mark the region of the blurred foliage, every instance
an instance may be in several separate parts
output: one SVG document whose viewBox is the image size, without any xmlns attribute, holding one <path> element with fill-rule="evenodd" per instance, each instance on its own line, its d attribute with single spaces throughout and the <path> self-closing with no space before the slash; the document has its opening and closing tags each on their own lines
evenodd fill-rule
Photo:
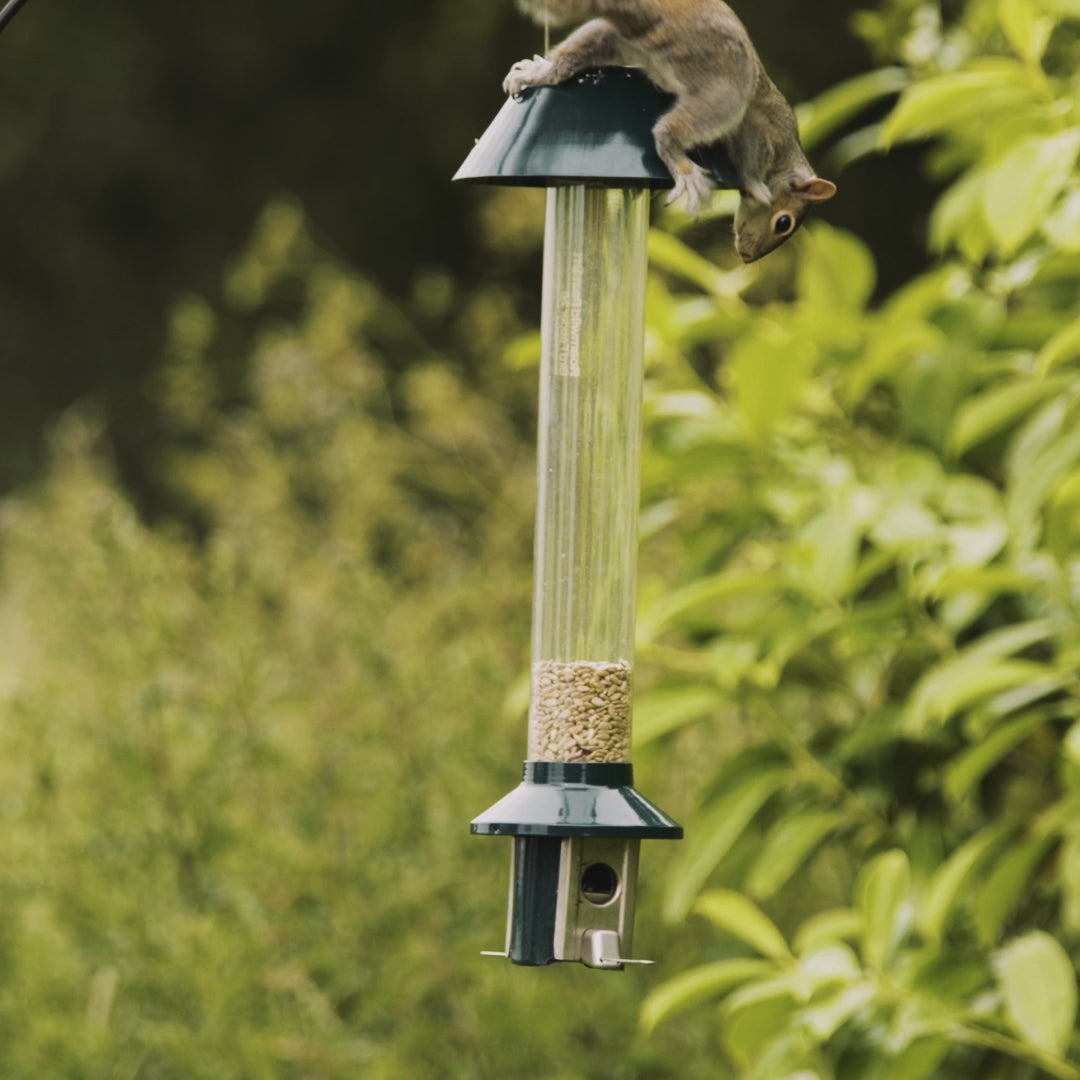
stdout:
<svg viewBox="0 0 1080 1080">
<path fill-rule="evenodd" d="M 449 277 L 462 292 L 496 290 L 506 308 L 535 322 L 536 248 L 488 243 L 489 192 L 450 183 L 452 174 L 503 101 L 500 84 L 510 63 L 537 50 L 542 31 L 514 11 L 513 0 L 412 0 L 408 5 L 346 0 L 208 0 L 134 5 L 126 0 L 32 0 L 0 38 L 0 253 L 0 491 L 32 476 L 41 459 L 41 424 L 73 401 L 93 394 L 105 421 L 120 473 L 145 508 L 168 509 L 151 464 L 165 442 L 156 398 L 145 389 L 161 351 L 163 314 L 178 292 L 197 292 L 217 304 L 221 265 L 240 248 L 266 202 L 288 191 L 301 201 L 320 242 L 372 280 L 425 335 L 472 368 L 482 366 L 455 306 L 433 308 L 422 300 L 431 277 Z M 797 102 L 864 68 L 865 49 L 848 30 L 848 0 L 819 0 L 812 19 L 802 18 L 800 0 L 772 0 L 766 9 L 743 12 L 774 76 Z M 913 154 L 888 161 L 865 157 L 844 172 L 845 203 L 830 210 L 833 219 L 893 250 L 885 273 L 902 275 L 924 259 L 918 221 L 927 202 Z M 238 316 L 214 353 L 217 365 L 238 367 L 251 354 L 253 327 Z M 411 366 L 411 349 L 370 329 L 390 371 Z M 239 369 L 223 390 L 242 397 L 247 372 Z"/>
<path fill-rule="evenodd" d="M 880 67 L 829 88 L 799 110 L 808 143 L 850 167 L 891 171 L 897 145 L 942 188 L 928 224 L 933 264 L 908 274 L 893 249 L 821 222 L 753 269 L 730 259 L 726 196 L 695 226 L 670 211 L 652 237 L 635 752 L 639 786 L 688 827 L 683 844 L 646 846 L 635 949 L 664 965 L 613 977 L 569 966 L 531 972 L 477 956 L 502 941 L 507 847 L 467 836 L 465 823 L 511 785 L 524 742 L 521 693 L 528 652 L 535 334 L 517 335 L 534 301 L 539 194 L 518 189 L 468 194 L 484 275 L 417 257 L 425 220 L 391 206 L 362 243 L 396 243 L 409 271 L 389 289 L 363 251 L 334 256 L 295 201 L 272 199 L 221 287 L 185 291 L 167 318 L 163 362 L 129 404 L 161 425 L 140 466 L 161 479 L 168 513 L 141 517 L 110 456 L 116 428 L 90 406 L 54 424 L 46 478 L 0 504 L 0 1057 L 4 1077 L 449 1078 L 859 1080 L 1080 1078 L 1075 972 L 1080 954 L 1080 447 L 1077 10 L 1072 0 L 887 1 L 853 20 Z M 251 13 L 220 9 L 228 21 L 207 113 L 224 87 L 249 100 L 255 142 L 267 137 L 258 92 L 274 74 L 245 36 Z M 199 6 L 139 12 L 188 43 L 176 87 L 199 68 L 189 17 Z M 921 235 L 921 223 L 882 192 L 851 203 Z M 99 300 L 121 279 L 87 259 L 70 264 Z M 329 92 L 341 93 L 340 40 L 319 39 Z M 127 75 L 113 68 L 87 92 L 117 104 Z M 318 94 L 284 115 L 300 127 L 320 111 Z M 274 7 L 283 41 L 308 39 Z M 479 29 L 488 16 L 470 4 L 462 21 Z M 207 265 L 222 261 L 217 242 L 198 247 Z M 191 168 L 174 175 L 182 187 L 207 181 Z"/>
<path fill-rule="evenodd" d="M 492 399 L 469 388 L 448 364 L 431 359 L 408 374 L 399 407 L 391 403 L 384 363 L 367 335 L 389 306 L 375 287 L 315 247 L 296 205 L 276 202 L 263 214 L 250 247 L 228 273 L 226 313 L 191 295 L 175 305 L 158 389 L 174 449 L 163 464 L 183 513 L 148 528 L 116 483 L 98 420 L 85 409 L 70 414 L 53 430 L 51 472 L 41 487 L 0 505 L 0 1057 L 4 1078 L 132 1076 L 143 1080 L 274 1077 L 674 1077 L 698 1034 L 673 1033 L 666 1046 L 635 1032 L 640 985 L 579 970 L 520 972 L 478 954 L 503 940 L 508 845 L 469 838 L 466 823 L 512 784 L 525 729 L 502 699 L 527 661 L 534 455 Z M 240 311 L 259 323 L 247 408 L 224 410 L 209 354 L 222 324 Z M 501 401 L 512 400 L 526 374 L 495 371 Z M 283 321 L 275 297 L 289 293 L 300 316 Z"/>
<path fill-rule="evenodd" d="M 726 1057 L 745 1080 L 902 1080 L 1080 1075 L 1076 972 L 1080 951 L 1080 512 L 1080 308 L 1078 7 L 1053 0 L 974 0 L 945 17 L 937 5 L 899 1 L 856 20 L 883 59 L 906 68 L 909 84 L 882 124 L 853 139 L 860 145 L 931 139 L 929 166 L 947 186 L 929 221 L 938 263 L 872 307 L 876 260 L 855 236 L 819 224 L 789 259 L 793 299 L 752 306 L 743 300 L 755 283 L 709 272 L 670 236 L 654 243 L 653 344 L 656 360 L 644 516 L 660 526 L 649 542 L 662 566 L 688 568 L 679 583 L 655 572 L 643 585 L 641 655 L 667 673 L 637 707 L 639 742 L 706 726 L 727 749 L 701 783 L 685 846 L 666 879 L 665 916 L 676 923 L 694 913 L 717 930 L 715 957 L 654 989 L 642 1012 L 648 1030 L 700 1002 L 722 1001 L 716 1019 Z M 687 356 L 700 377 L 685 378 Z"/>
</svg>

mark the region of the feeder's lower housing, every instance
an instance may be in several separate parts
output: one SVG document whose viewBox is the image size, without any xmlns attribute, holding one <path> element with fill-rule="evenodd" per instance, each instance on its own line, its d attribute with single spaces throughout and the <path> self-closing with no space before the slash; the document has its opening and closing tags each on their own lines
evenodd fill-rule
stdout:
<svg viewBox="0 0 1080 1080">
<path fill-rule="evenodd" d="M 538 966 L 558 961 L 578 961 L 595 968 L 620 970 L 625 963 L 649 962 L 629 959 L 632 942 L 639 845 L 642 838 L 680 839 L 684 830 L 633 788 L 633 768 L 629 763 L 563 763 L 526 761 L 522 784 L 470 824 L 473 834 L 512 836 L 513 844 L 507 937 L 505 954 L 516 964 Z"/>
</svg>

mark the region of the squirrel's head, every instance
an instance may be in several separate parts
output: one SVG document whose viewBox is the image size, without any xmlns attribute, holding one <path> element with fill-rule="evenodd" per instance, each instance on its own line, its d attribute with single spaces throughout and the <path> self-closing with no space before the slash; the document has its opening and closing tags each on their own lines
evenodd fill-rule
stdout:
<svg viewBox="0 0 1080 1080">
<path fill-rule="evenodd" d="M 735 218 L 735 247 L 744 264 L 756 261 L 782 244 L 798 229 L 812 204 L 832 198 L 837 191 L 834 183 L 814 176 L 786 181 L 776 190 L 772 191 L 762 183 L 752 185 L 742 192 Z"/>
</svg>

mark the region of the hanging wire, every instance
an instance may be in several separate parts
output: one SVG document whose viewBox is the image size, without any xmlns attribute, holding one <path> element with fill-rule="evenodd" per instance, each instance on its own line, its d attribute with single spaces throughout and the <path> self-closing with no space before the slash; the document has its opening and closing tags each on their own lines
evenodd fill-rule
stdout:
<svg viewBox="0 0 1080 1080">
<path fill-rule="evenodd" d="M 26 0 L 10 0 L 0 11 L 0 30 L 1 32 L 26 2 Z"/>
</svg>

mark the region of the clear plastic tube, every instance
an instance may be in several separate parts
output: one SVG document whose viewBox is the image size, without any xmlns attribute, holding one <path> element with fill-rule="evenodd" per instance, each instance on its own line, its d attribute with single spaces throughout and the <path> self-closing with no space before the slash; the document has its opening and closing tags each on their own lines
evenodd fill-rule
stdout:
<svg viewBox="0 0 1080 1080">
<path fill-rule="evenodd" d="M 549 189 L 545 241 L 533 639 L 533 669 L 529 735 L 529 759 L 553 761 L 628 761 L 635 610 L 648 200 L 646 191 L 576 185 Z"/>
</svg>

